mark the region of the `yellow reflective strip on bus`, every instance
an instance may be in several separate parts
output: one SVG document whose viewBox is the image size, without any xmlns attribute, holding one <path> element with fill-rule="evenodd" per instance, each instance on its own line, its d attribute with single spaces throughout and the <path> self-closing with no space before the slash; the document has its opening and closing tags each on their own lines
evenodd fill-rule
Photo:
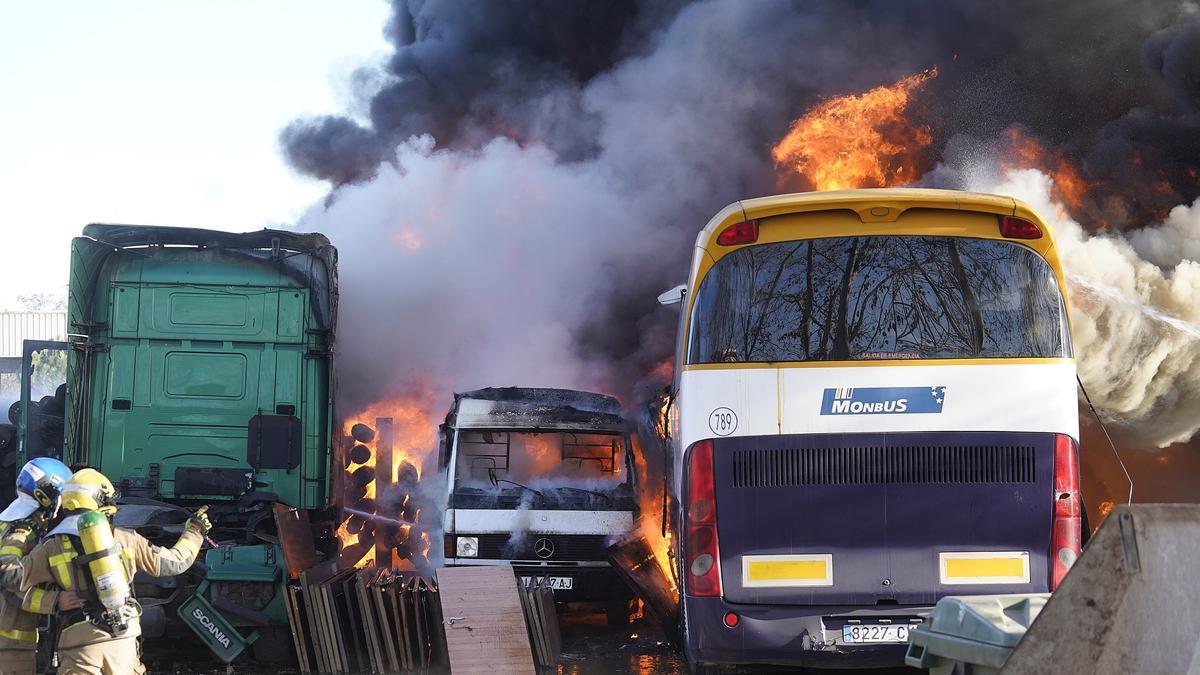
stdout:
<svg viewBox="0 0 1200 675">
<path fill-rule="evenodd" d="M 1029 561 L 1027 552 L 944 552 L 939 555 L 940 561 L 940 576 L 942 584 L 1023 584 L 1029 582 Z"/>
<path fill-rule="evenodd" d="M 7 630 L 0 629 L 0 637 L 27 642 L 37 642 L 37 631 Z"/>
<path fill-rule="evenodd" d="M 743 586 L 748 588 L 763 587 L 824 586 L 832 585 L 832 554 L 804 554 L 802 555 L 754 555 L 742 556 L 742 576 Z"/>
<path fill-rule="evenodd" d="M 946 561 L 946 575 L 950 578 L 979 577 L 1022 577 L 1022 565 L 1020 560 L 1012 558 L 980 558 L 978 559 L 954 559 Z"/>
<path fill-rule="evenodd" d="M 764 581 L 790 579 L 824 579 L 826 575 L 826 567 L 823 561 L 781 561 L 779 562 L 763 562 L 749 563 L 748 578 L 753 581 Z"/>
</svg>

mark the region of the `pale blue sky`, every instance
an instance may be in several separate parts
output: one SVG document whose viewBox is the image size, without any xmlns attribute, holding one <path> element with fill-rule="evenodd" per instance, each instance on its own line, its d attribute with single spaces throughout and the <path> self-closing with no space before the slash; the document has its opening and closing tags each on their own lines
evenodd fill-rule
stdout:
<svg viewBox="0 0 1200 675">
<path fill-rule="evenodd" d="M 16 294 L 65 288 L 70 239 L 88 222 L 185 225 L 245 230 L 291 221 L 325 193 L 325 185 L 294 175 L 278 152 L 277 132 L 299 115 L 343 111 L 348 98 L 349 76 L 359 66 L 378 64 L 389 51 L 381 33 L 389 12 L 383 0 L 210 0 L 198 2 L 136 0 L 4 2 L 0 2 L 0 219 L 0 308 L 11 307 Z"/>
</svg>

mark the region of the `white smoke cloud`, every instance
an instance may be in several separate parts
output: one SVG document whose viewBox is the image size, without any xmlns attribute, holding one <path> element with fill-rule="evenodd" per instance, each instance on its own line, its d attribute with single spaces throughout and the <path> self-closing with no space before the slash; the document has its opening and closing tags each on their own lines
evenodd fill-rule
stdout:
<svg viewBox="0 0 1200 675">
<path fill-rule="evenodd" d="M 613 282 L 613 259 L 652 259 L 657 248 L 655 231 L 637 220 L 634 207 L 610 189 L 608 180 L 590 165 L 561 166 L 546 149 L 496 139 L 477 153 L 433 149 L 430 138 L 412 139 L 397 149 L 399 171 L 385 164 L 372 182 L 340 189 L 332 205 L 316 207 L 300 221 L 300 229 L 326 232 L 338 248 L 341 297 L 338 340 L 339 388 L 343 412 L 403 390 L 414 381 L 429 383 L 448 408 L 450 392 L 486 386 L 590 386 L 598 381 L 593 369 L 578 357 L 573 330 L 581 325 Z"/>
<path fill-rule="evenodd" d="M 1051 224 L 1068 279 L 1072 309 L 1072 334 L 1080 377 L 1102 415 L 1119 423 L 1130 437 L 1162 447 L 1191 438 L 1200 427 L 1200 263 L 1200 199 L 1193 205 L 1175 207 L 1165 222 L 1132 232 L 1126 238 L 1116 234 L 1089 234 L 1051 199 L 1051 177 L 1033 169 L 1007 172 L 998 182 L 984 178 L 970 188 L 1011 195 L 1026 201 Z"/>
</svg>

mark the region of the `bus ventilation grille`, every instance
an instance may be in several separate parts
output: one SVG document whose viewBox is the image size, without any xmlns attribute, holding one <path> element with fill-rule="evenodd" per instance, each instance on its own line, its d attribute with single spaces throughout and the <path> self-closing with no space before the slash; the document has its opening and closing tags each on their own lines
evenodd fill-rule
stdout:
<svg viewBox="0 0 1200 675">
<path fill-rule="evenodd" d="M 1035 449 L 1031 446 L 969 446 L 839 447 L 738 450 L 733 453 L 733 484 L 734 488 L 781 487 L 804 485 L 866 484 L 1010 483 L 1035 483 Z"/>
</svg>

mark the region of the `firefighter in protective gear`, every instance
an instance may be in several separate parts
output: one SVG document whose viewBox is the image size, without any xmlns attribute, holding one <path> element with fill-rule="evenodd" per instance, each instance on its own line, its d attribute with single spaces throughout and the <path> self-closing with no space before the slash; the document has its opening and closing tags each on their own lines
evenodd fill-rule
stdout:
<svg viewBox="0 0 1200 675">
<path fill-rule="evenodd" d="M 40 618 L 21 609 L 22 559 L 34 546 L 55 517 L 58 510 L 61 490 L 71 475 L 69 468 L 56 459 L 42 457 L 29 461 L 17 475 L 16 498 L 0 515 L 0 675 L 19 674 L 32 675 L 36 669 L 37 628 Z"/>
<path fill-rule="evenodd" d="M 59 672 L 114 675 L 146 672 L 139 656 L 140 608 L 131 592 L 133 576 L 138 570 L 157 577 L 180 575 L 192 565 L 211 526 L 202 508 L 189 519 L 179 540 L 169 549 L 154 545 L 134 531 L 111 527 L 109 520 L 116 510 L 114 488 L 110 481 L 94 469 L 81 469 L 66 484 L 62 496 L 62 520 L 25 559 L 25 607 L 40 613 L 59 612 L 61 629 L 58 644 Z M 44 594 L 38 601 L 30 595 L 44 584 L 52 584 L 61 589 L 53 600 Z"/>
</svg>

